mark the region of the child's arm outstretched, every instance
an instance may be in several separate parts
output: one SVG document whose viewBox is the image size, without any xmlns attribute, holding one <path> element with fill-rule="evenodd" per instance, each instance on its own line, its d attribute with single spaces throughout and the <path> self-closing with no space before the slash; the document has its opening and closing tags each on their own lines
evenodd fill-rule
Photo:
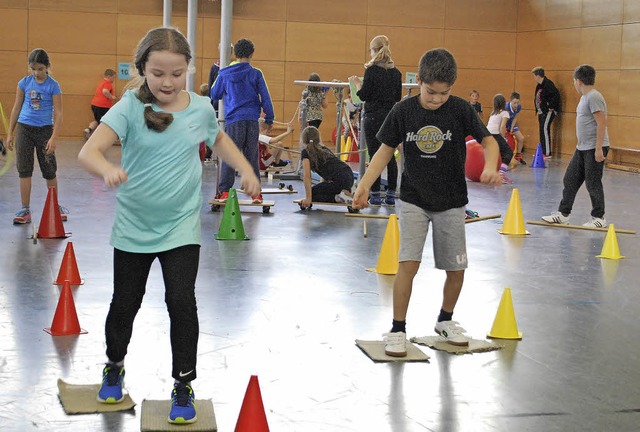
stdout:
<svg viewBox="0 0 640 432">
<path fill-rule="evenodd" d="M 89 139 L 84 145 L 78 155 L 78 159 L 80 163 L 87 171 L 96 176 L 101 177 L 106 185 L 111 187 L 116 186 L 129 180 L 127 174 L 122 167 L 114 165 L 106 159 L 105 154 L 107 150 L 111 147 L 118 137 L 114 130 L 103 122 L 96 129 Z"/>
<path fill-rule="evenodd" d="M 359 209 L 367 207 L 370 188 L 373 183 L 380 175 L 391 159 L 394 156 L 395 148 L 389 146 L 383 143 L 377 151 L 371 160 L 368 168 L 359 183 L 353 198 L 353 209 Z"/>
<path fill-rule="evenodd" d="M 288 123 L 287 127 L 287 131 L 275 137 L 272 137 L 270 141 L 273 144 L 278 143 L 289 135 L 294 131 L 293 125 L 293 121 Z"/>
<path fill-rule="evenodd" d="M 243 191 L 251 196 L 257 196 L 261 191 L 260 181 L 256 176 L 251 165 L 240 151 L 236 145 L 226 133 L 220 130 L 217 135 L 214 148 L 216 153 L 229 165 L 238 171 L 241 176 L 241 183 Z"/>
</svg>

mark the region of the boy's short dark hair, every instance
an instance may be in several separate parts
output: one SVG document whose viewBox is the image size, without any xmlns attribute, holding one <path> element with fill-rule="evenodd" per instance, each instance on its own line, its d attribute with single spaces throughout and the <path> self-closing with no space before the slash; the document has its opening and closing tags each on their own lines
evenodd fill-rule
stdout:
<svg viewBox="0 0 640 432">
<path fill-rule="evenodd" d="M 574 71 L 573 78 L 579 80 L 585 85 L 591 86 L 595 84 L 596 71 L 593 67 L 587 64 L 584 64 L 577 67 Z"/>
<path fill-rule="evenodd" d="M 457 78 L 457 64 L 452 54 L 447 50 L 443 48 L 428 50 L 421 58 L 418 69 L 418 74 L 420 81 L 425 83 L 442 82 L 450 85 L 454 84 Z"/>
<path fill-rule="evenodd" d="M 510 100 L 516 99 L 520 99 L 520 94 L 517 92 L 512 92 L 512 94 L 510 96 Z"/>
<path fill-rule="evenodd" d="M 245 39 L 240 39 L 234 46 L 234 53 L 237 58 L 249 58 L 254 52 L 254 45 L 251 40 Z"/>
<path fill-rule="evenodd" d="M 106 69 L 104 73 L 104 77 L 112 77 L 116 76 L 116 72 L 112 69 Z"/>
<path fill-rule="evenodd" d="M 543 68 L 539 66 L 538 67 L 534 67 L 531 71 L 532 74 L 536 76 L 545 77 L 545 72 Z"/>
</svg>

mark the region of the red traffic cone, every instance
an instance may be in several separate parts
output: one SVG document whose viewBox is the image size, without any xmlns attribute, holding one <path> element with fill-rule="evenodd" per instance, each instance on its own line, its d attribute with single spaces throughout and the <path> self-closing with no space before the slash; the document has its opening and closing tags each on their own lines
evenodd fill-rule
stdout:
<svg viewBox="0 0 640 432">
<path fill-rule="evenodd" d="M 71 285 L 79 285 L 84 283 L 80 276 L 77 265 L 72 242 L 68 242 L 65 251 L 57 279 L 55 280 L 54 284 L 61 285 L 68 280 Z"/>
<path fill-rule="evenodd" d="M 55 187 L 49 187 L 48 193 L 43 213 L 41 218 L 37 235 L 40 238 L 64 238 L 68 236 L 65 233 L 59 208 L 57 197 L 57 192 Z"/>
<path fill-rule="evenodd" d="M 87 331 L 81 329 L 79 323 L 71 290 L 71 285 L 68 280 L 65 280 L 63 284 L 61 293 L 51 327 L 43 329 L 44 331 L 54 336 L 74 335 L 87 333 Z"/>
<path fill-rule="evenodd" d="M 235 429 L 235 432 L 269 432 L 269 429 L 263 404 L 257 376 L 252 375 L 249 382 Z"/>
</svg>

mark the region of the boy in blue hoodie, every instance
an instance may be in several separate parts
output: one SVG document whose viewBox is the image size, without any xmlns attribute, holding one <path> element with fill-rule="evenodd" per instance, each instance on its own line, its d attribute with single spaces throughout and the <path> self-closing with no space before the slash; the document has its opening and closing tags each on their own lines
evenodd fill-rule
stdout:
<svg viewBox="0 0 640 432">
<path fill-rule="evenodd" d="M 221 70 L 211 89 L 210 96 L 213 101 L 223 99 L 226 125 L 225 130 L 254 168 L 255 173 L 259 178 L 259 150 L 258 146 L 259 128 L 259 120 L 262 110 L 265 115 L 264 120 L 270 130 L 274 119 L 274 111 L 270 95 L 262 73 L 259 69 L 253 67 L 250 62 L 254 52 L 254 45 L 249 39 L 240 39 L 234 46 L 235 61 Z M 235 170 L 224 162 L 221 166 L 221 172 L 216 199 L 224 202 L 228 197 L 228 190 L 233 187 L 235 176 Z M 254 203 L 262 203 L 262 194 L 252 197 Z"/>
</svg>

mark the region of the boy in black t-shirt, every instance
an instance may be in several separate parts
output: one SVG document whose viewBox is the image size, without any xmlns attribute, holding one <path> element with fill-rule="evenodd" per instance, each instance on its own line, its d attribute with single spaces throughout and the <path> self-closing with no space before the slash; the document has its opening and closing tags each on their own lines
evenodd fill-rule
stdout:
<svg viewBox="0 0 640 432">
<path fill-rule="evenodd" d="M 395 150 L 401 143 L 405 164 L 400 187 L 399 213 L 400 236 L 399 267 L 394 283 L 393 326 L 390 332 L 384 335 L 386 354 L 401 357 L 406 355 L 406 317 L 414 278 L 419 268 L 430 221 L 433 224 L 433 248 L 436 268 L 446 270 L 442 307 L 434 330 L 452 344 L 466 346 L 469 339 L 457 322 L 452 321 L 453 310 L 460 294 L 467 265 L 465 234 L 465 206 L 468 202 L 465 176 L 466 136 L 471 135 L 484 146 L 485 165 L 479 181 L 497 186 L 503 182 L 496 169 L 499 156 L 499 147 L 471 105 L 465 100 L 449 94 L 457 77 L 457 65 L 451 53 L 444 49 L 434 49 L 425 53 L 420 61 L 417 80 L 420 87 L 420 94 L 397 103 L 390 112 L 377 135 L 382 145 L 372 160 L 355 193 L 353 208 L 366 208 L 370 186 L 393 156 Z"/>
</svg>

